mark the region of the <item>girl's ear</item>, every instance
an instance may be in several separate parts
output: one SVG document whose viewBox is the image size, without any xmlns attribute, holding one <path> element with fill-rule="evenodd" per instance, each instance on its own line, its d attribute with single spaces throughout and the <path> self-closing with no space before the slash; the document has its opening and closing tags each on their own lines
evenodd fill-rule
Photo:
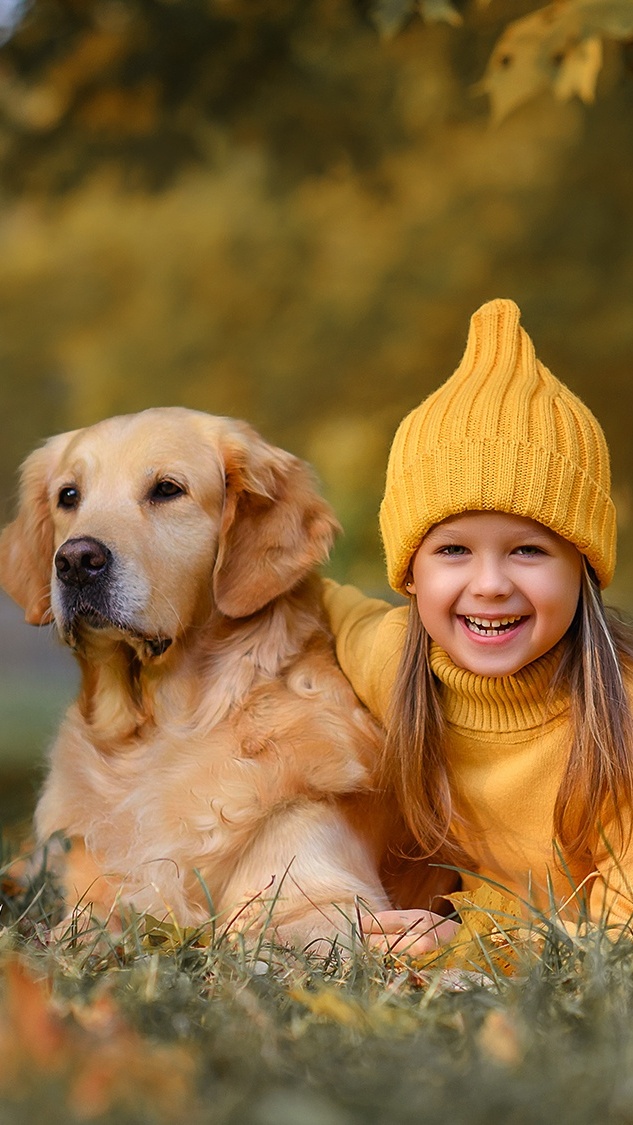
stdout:
<svg viewBox="0 0 633 1125">
<path fill-rule="evenodd" d="M 331 510 L 316 489 L 310 467 L 290 454 L 267 443 L 249 427 L 241 425 L 235 427 L 222 443 L 226 481 L 226 494 L 213 582 L 215 602 L 223 614 L 233 618 L 250 616 L 290 589 L 315 566 L 326 560 L 339 526 Z"/>
<path fill-rule="evenodd" d="M 51 460 L 50 442 L 28 457 L 22 466 L 20 496 L 17 516 L 4 530 L 0 536 L 0 583 L 6 591 L 24 610 L 27 623 L 37 625 L 45 624 L 52 620 L 50 604 L 50 588 L 53 553 L 53 528 L 49 505 L 48 484 Z"/>
</svg>

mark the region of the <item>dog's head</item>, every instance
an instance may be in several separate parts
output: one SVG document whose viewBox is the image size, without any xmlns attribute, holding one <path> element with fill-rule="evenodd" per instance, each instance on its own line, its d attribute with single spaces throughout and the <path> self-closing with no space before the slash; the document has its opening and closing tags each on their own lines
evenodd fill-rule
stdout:
<svg viewBox="0 0 633 1125">
<path fill-rule="evenodd" d="M 108 419 L 94 426 L 53 437 L 23 463 L 19 514 L 0 536 L 0 583 L 23 608 L 28 622 L 38 625 L 54 620 L 62 636 L 71 643 L 96 631 L 115 630 L 142 644 L 146 655 L 160 655 L 189 625 L 202 623 L 214 606 L 231 619 L 250 616 L 290 589 L 327 556 L 338 526 L 329 508 L 316 490 L 308 466 L 286 452 L 270 445 L 244 423 L 181 408 L 156 408 L 138 414 Z"/>
</svg>

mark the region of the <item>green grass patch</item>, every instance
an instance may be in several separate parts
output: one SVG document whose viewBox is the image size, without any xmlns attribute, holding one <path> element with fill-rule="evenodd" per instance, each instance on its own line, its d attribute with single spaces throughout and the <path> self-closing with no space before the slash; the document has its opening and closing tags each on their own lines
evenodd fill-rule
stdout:
<svg viewBox="0 0 633 1125">
<path fill-rule="evenodd" d="M 136 917 L 117 939 L 96 928 L 79 940 L 72 927 L 56 938 L 50 934 L 60 912 L 54 881 L 43 864 L 29 879 L 4 858 L 0 889 L 0 1121 L 15 1123 L 95 1121 L 106 1123 L 188 1122 L 218 1125 L 462 1125 L 550 1125 L 590 1125 L 633 1122 L 633 944 L 627 936 L 614 940 L 597 927 L 574 939 L 543 918 L 538 918 L 539 940 L 518 946 L 512 973 L 499 971 L 492 960 L 484 970 L 448 972 L 441 958 L 422 972 L 359 948 L 347 957 L 334 947 L 327 958 L 289 951 L 261 942 L 251 948 L 211 925 L 187 932 Z"/>
<path fill-rule="evenodd" d="M 32 813 L 37 789 L 41 786 L 47 747 L 52 740 L 73 692 L 69 679 L 51 680 L 50 676 L 35 691 L 31 681 L 5 674 L 0 685 L 0 827 Z"/>
<path fill-rule="evenodd" d="M 29 765 L 41 759 L 48 743 L 53 737 L 71 697 L 72 689 L 66 681 L 48 682 L 34 691 L 32 683 L 6 677 L 0 684 L 0 770 Z"/>
</svg>

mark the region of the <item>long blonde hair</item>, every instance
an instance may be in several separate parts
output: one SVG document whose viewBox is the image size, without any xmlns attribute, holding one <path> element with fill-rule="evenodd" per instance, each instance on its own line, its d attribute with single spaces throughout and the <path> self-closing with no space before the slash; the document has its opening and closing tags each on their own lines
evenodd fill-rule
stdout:
<svg viewBox="0 0 633 1125">
<path fill-rule="evenodd" d="M 604 607 L 596 576 L 584 558 L 578 610 L 565 638 L 563 654 L 551 691 L 552 697 L 563 684 L 570 694 L 571 732 L 569 759 L 555 804 L 553 832 L 566 860 L 573 861 L 595 855 L 604 829 L 608 825 L 609 846 L 621 852 L 629 843 L 632 820 L 622 816 L 623 807 L 633 811 L 633 718 L 622 671 L 633 668 L 633 628 Z M 467 836 L 467 816 L 455 809 L 446 748 L 446 730 L 438 683 L 431 670 L 429 658 L 430 639 L 411 600 L 407 632 L 390 709 L 387 740 L 383 762 L 383 783 L 396 793 L 404 817 L 424 856 L 440 858 L 449 863 L 469 867 L 469 858 L 454 832 L 459 826 Z"/>
</svg>

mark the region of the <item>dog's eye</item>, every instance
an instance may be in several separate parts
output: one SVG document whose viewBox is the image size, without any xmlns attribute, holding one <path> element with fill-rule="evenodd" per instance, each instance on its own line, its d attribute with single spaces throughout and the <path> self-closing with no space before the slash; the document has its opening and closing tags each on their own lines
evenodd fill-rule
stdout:
<svg viewBox="0 0 633 1125">
<path fill-rule="evenodd" d="M 158 481 L 153 487 L 150 498 L 153 501 L 169 500 L 184 494 L 185 489 L 174 481 L 166 478 Z"/>
<path fill-rule="evenodd" d="M 74 509 L 78 507 L 80 500 L 80 494 L 78 489 L 73 486 L 66 486 L 59 491 L 57 507 L 67 509 Z"/>
</svg>

